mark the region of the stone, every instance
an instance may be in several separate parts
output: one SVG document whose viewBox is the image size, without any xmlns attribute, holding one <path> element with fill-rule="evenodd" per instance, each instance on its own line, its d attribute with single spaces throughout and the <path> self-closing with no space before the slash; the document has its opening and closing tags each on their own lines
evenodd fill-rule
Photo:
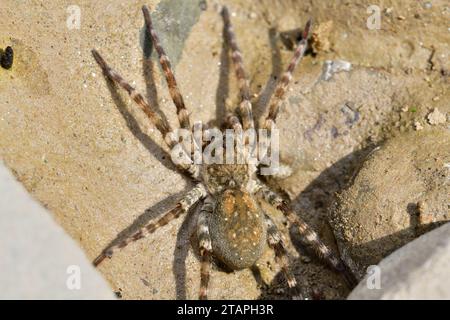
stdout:
<svg viewBox="0 0 450 320">
<path fill-rule="evenodd" d="M 429 124 L 434 125 L 442 124 L 446 122 L 446 115 L 440 112 L 438 108 L 434 108 L 434 110 L 430 113 L 428 114 L 427 119 L 429 123 Z"/>
<path fill-rule="evenodd" d="M 450 173 L 447 166 L 450 161 L 450 133 L 448 129 L 440 129 L 412 132 L 393 138 L 371 153 L 365 161 L 349 187 L 340 193 L 331 213 L 332 217 L 331 221 L 342 256 L 359 278 L 365 275 L 367 266 L 379 263 L 381 259 L 426 231 L 450 219 L 450 212 L 448 206 L 448 196 L 450 192 L 448 181 Z"/>
</svg>

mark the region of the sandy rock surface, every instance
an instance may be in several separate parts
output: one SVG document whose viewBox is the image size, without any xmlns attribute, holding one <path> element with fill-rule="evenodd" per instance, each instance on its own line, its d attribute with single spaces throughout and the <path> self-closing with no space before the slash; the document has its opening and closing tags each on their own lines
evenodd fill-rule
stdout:
<svg viewBox="0 0 450 320">
<path fill-rule="evenodd" d="M 308 17 L 312 17 L 317 25 L 333 20 L 333 27 L 328 36 L 328 51 L 306 56 L 294 75 L 294 79 L 278 119 L 281 141 L 281 160 L 293 168 L 293 176 L 273 184 L 287 192 L 301 216 L 317 230 L 325 242 L 337 250 L 327 215 L 335 193 L 345 186 L 366 155 L 378 142 L 404 131 L 412 131 L 417 121 L 426 129 L 433 126 L 425 118 L 435 108 L 447 116 L 450 106 L 448 84 L 450 35 L 447 29 L 448 9 L 445 1 L 434 1 L 431 9 L 409 1 L 388 1 L 381 10 L 392 7 L 389 14 L 382 13 L 381 30 L 369 30 L 365 23 L 371 1 L 356 2 L 258 1 L 187 1 L 181 0 L 145 1 L 80 1 L 81 24 L 79 29 L 68 27 L 69 3 L 64 1 L 38 2 L 21 2 L 6 0 L 1 3 L 0 19 L 5 27 L 0 28 L 0 46 L 13 45 L 16 59 L 11 70 L 0 70 L 0 155 L 29 192 L 52 212 L 56 220 L 80 245 L 91 259 L 118 236 L 122 237 L 170 208 L 193 184 L 179 175 L 171 164 L 160 135 L 122 91 L 108 85 L 90 53 L 91 48 L 97 48 L 111 65 L 145 94 L 152 105 L 164 111 L 173 127 L 177 125 L 175 112 L 157 60 L 144 58 L 151 52 L 143 30 L 144 24 L 140 7 L 145 3 L 150 6 L 157 30 L 175 69 L 179 84 L 192 118 L 207 123 L 219 123 L 225 108 L 233 107 L 237 101 L 237 86 L 222 40 L 222 22 L 218 12 L 223 2 L 229 6 L 239 43 L 251 82 L 256 117 L 264 114 L 268 95 L 273 91 L 275 80 L 286 66 L 293 52 L 286 39 L 297 36 Z M 192 234 L 195 218 L 195 211 L 185 220 L 179 219 L 143 240 L 131 245 L 98 268 L 119 296 L 125 299 L 196 298 L 199 285 L 199 263 Z M 262 278 L 267 286 L 258 285 L 250 270 L 226 273 L 216 268 L 212 273 L 210 298 L 288 298 L 286 285 L 269 249 L 259 263 Z M 340 277 L 325 267 L 297 242 L 298 234 L 285 228 L 285 220 L 279 212 L 270 211 L 285 237 L 292 257 L 291 264 L 299 283 L 315 298 L 344 298 L 350 291 Z M 351 70 L 336 73 L 325 82 L 322 68 L 327 60 L 342 60 L 351 63 Z M 396 19 L 399 14 L 406 16 L 404 20 Z"/>
</svg>

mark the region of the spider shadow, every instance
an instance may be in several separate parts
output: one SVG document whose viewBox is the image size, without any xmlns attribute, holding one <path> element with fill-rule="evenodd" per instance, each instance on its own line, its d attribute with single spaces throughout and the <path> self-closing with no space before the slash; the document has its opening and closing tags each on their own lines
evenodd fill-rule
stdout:
<svg viewBox="0 0 450 320">
<path fill-rule="evenodd" d="M 199 205 L 196 205 L 189 211 L 188 216 L 184 220 L 177 233 L 176 244 L 174 253 L 173 272 L 175 278 L 176 294 L 176 300 L 187 300 L 186 291 L 186 261 L 191 245 L 195 252 L 198 253 L 197 248 L 194 244 L 198 242 L 196 236 L 194 241 L 192 241 L 196 230 L 196 224 L 198 216 Z M 199 254 L 194 254 L 198 261 Z"/>
<path fill-rule="evenodd" d="M 152 206 L 148 208 L 142 213 L 126 228 L 121 231 L 105 248 L 119 244 L 123 240 L 127 238 L 146 225 L 150 221 L 156 218 L 162 214 L 160 213 L 166 212 L 171 209 L 176 202 L 187 192 L 187 188 L 180 192 L 173 194 L 169 196 L 163 200 L 158 202 Z"/>
<path fill-rule="evenodd" d="M 229 83 L 230 69 L 229 45 L 226 36 L 226 31 L 224 26 L 222 33 L 223 40 L 222 45 L 220 56 L 219 80 L 216 92 L 216 118 L 208 123 L 208 126 L 215 126 L 223 129 L 224 121 L 227 111 L 226 100 L 229 95 L 230 87 Z"/>
<path fill-rule="evenodd" d="M 220 61 L 219 80 L 216 92 L 216 119 L 212 121 L 208 124 L 223 128 L 223 123 L 220 119 L 225 119 L 226 113 L 234 110 L 227 110 L 226 101 L 230 93 L 230 69 L 231 65 L 229 41 L 227 37 L 225 27 L 222 32 L 223 39 L 220 57 Z M 274 91 L 277 83 L 277 80 L 283 71 L 279 46 L 277 45 L 278 33 L 275 28 L 270 28 L 268 34 L 272 55 L 271 54 L 272 68 L 271 74 L 266 84 L 259 93 L 256 101 L 252 104 L 253 106 L 252 110 L 256 122 L 263 115 L 267 107 L 268 102 Z"/>
<path fill-rule="evenodd" d="M 176 293 L 176 298 L 180 300 L 186 300 L 186 261 L 191 243 L 192 236 L 195 231 L 195 224 L 197 220 L 197 213 L 198 205 L 194 205 L 186 215 L 177 233 L 174 253 L 173 268 L 172 268 L 175 279 Z M 145 31 L 143 57 L 143 73 L 146 85 L 146 97 L 150 104 L 160 115 L 162 117 L 166 118 L 159 105 L 156 84 L 153 76 L 154 68 L 154 62 L 152 58 L 153 43 L 147 31 L 146 33 Z M 183 193 L 187 192 L 189 190 L 185 190 Z M 184 180 L 190 181 L 188 178 Z"/>
<path fill-rule="evenodd" d="M 272 68 L 270 76 L 265 85 L 261 90 L 258 95 L 257 99 L 254 103 L 253 111 L 255 122 L 261 119 L 267 108 L 270 98 L 273 94 L 277 84 L 277 80 L 281 75 L 283 71 L 282 61 L 281 57 L 281 53 L 278 44 L 277 46 L 278 34 L 277 29 L 273 27 L 268 30 L 268 35 L 271 51 L 271 60 Z"/>
<path fill-rule="evenodd" d="M 117 89 L 118 89 L 117 85 L 111 80 L 105 77 L 106 82 L 112 98 L 114 103 L 125 120 L 128 128 L 133 134 L 152 155 L 163 165 L 168 169 L 172 171 L 178 172 L 174 164 L 170 160 L 170 154 L 154 141 L 152 138 L 142 131 L 140 125 L 131 112 L 130 112 L 128 103 L 126 103 Z"/>
<path fill-rule="evenodd" d="M 168 169 L 178 173 L 180 173 L 170 159 L 170 154 L 159 145 L 149 136 L 143 132 L 138 122 L 130 111 L 129 106 L 118 91 L 117 85 L 111 80 L 105 76 L 106 83 L 114 103 L 125 120 L 128 128 L 147 150 Z M 193 208 L 186 215 L 184 220 L 177 234 L 175 257 L 173 265 L 173 271 L 175 275 L 177 298 L 182 299 L 186 298 L 185 283 L 186 275 L 185 262 L 189 249 L 189 244 L 192 226 L 192 211 L 197 208 Z M 131 225 L 120 232 L 115 239 L 110 242 L 107 247 L 117 244 L 131 235 L 150 221 L 156 218 L 162 213 L 168 210 L 181 199 L 184 194 L 190 190 L 191 181 L 185 176 L 181 174 L 188 186 L 181 192 L 172 195 L 144 211 Z M 165 118 L 159 107 L 155 82 L 153 75 L 154 66 L 149 54 L 148 56 L 144 50 L 143 63 L 143 70 L 146 86 L 146 97 L 153 109 Z"/>
<path fill-rule="evenodd" d="M 175 280 L 177 299 L 186 299 L 186 291 L 185 287 L 186 279 L 186 268 L 185 263 L 189 250 L 191 237 L 195 225 L 197 214 L 197 208 L 195 207 L 185 214 L 183 221 L 177 233 L 176 244 L 174 253 L 173 270 Z M 171 195 L 163 200 L 148 208 L 141 214 L 126 228 L 121 231 L 105 248 L 118 244 L 123 240 L 127 239 L 150 221 L 155 219 L 172 208 L 174 204 L 181 199 L 183 195 L 187 192 L 189 188 L 184 189 L 186 190 Z"/>
<path fill-rule="evenodd" d="M 301 40 L 303 29 L 299 28 L 292 30 L 280 32 L 276 27 L 271 27 L 268 32 L 268 36 L 271 50 L 272 71 L 265 85 L 259 93 L 257 98 L 253 105 L 253 111 L 255 122 L 261 119 L 266 111 L 271 98 L 276 88 L 279 79 L 285 70 L 283 67 L 279 42 L 281 42 L 285 48 L 294 53 L 296 43 Z M 311 54 L 311 50 L 309 48 L 304 55 Z"/>
<path fill-rule="evenodd" d="M 119 111 L 126 121 L 127 126 L 132 133 L 153 156 L 160 161 L 160 163 L 170 170 L 179 173 L 175 165 L 170 160 L 170 154 L 154 141 L 149 135 L 142 131 L 141 127 L 130 111 L 129 105 L 123 98 L 119 92 L 116 84 L 105 75 L 104 77 L 114 103 L 117 107 Z M 155 80 L 153 75 L 154 69 L 154 62 L 151 53 L 153 50 L 153 46 L 150 38 L 146 31 L 144 41 L 143 60 L 142 65 L 144 78 L 146 86 L 146 98 L 153 111 L 154 111 L 167 121 L 167 118 L 160 108 Z M 186 176 L 182 175 L 182 176 L 186 181 L 190 181 Z"/>
<path fill-rule="evenodd" d="M 146 96 L 147 100 L 154 111 L 160 115 L 163 119 L 167 121 L 167 117 L 165 115 L 161 110 L 158 99 L 158 94 L 156 84 L 154 77 L 155 63 L 154 59 L 152 58 L 152 54 L 154 50 L 152 41 L 146 29 L 143 43 L 142 58 L 142 67 L 144 79 L 146 86 Z"/>
</svg>

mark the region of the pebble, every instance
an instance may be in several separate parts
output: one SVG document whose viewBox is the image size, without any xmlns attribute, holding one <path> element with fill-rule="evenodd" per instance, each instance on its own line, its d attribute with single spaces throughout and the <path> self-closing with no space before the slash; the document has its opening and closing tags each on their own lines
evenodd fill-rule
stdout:
<svg viewBox="0 0 450 320">
<path fill-rule="evenodd" d="M 14 53 L 12 47 L 8 46 L 6 48 L 1 56 L 0 61 L 1 66 L 6 69 L 10 69 L 11 68 L 13 63 Z"/>
<path fill-rule="evenodd" d="M 423 4 L 423 7 L 426 9 L 431 9 L 432 7 L 432 3 L 431 2 L 427 2 Z"/>
<path fill-rule="evenodd" d="M 432 125 L 436 125 L 441 124 L 446 122 L 446 115 L 440 112 L 438 108 L 434 108 L 434 110 L 430 113 L 429 113 L 427 117 L 428 123 Z"/>
<path fill-rule="evenodd" d="M 326 60 L 323 66 L 322 77 L 326 81 L 332 78 L 333 74 L 343 71 L 347 71 L 347 72 L 351 70 L 352 65 L 350 62 L 343 60 Z"/>
<path fill-rule="evenodd" d="M 422 124 L 418 121 L 417 121 L 415 122 L 414 123 L 414 127 L 416 131 L 424 130 L 423 129 L 423 128 Z"/>
</svg>

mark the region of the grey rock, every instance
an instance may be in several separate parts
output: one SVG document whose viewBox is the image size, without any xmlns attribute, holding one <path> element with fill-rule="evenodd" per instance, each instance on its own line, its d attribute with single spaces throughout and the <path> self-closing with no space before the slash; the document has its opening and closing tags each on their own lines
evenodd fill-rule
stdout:
<svg viewBox="0 0 450 320">
<path fill-rule="evenodd" d="M 151 15 L 155 30 L 161 35 L 165 35 L 160 40 L 162 45 L 174 66 L 178 63 L 182 54 L 183 45 L 190 33 L 192 28 L 198 21 L 202 8 L 202 1 L 198 0 L 166 0 L 158 3 Z M 140 33 L 140 43 L 146 57 L 153 53 L 153 58 L 157 61 L 157 55 L 149 36 L 146 31 L 146 27 L 144 23 Z"/>
</svg>

